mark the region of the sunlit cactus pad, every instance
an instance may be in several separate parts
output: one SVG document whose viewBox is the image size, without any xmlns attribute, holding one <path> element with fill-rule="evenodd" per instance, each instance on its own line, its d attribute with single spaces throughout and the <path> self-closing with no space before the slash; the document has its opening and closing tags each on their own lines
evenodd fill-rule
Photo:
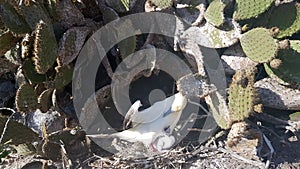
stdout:
<svg viewBox="0 0 300 169">
<path fill-rule="evenodd" d="M 224 22 L 224 9 L 226 5 L 225 3 L 224 3 L 220 0 L 214 0 L 214 1 L 210 3 L 205 13 L 205 19 L 209 22 L 215 26 L 221 26 Z"/>
<path fill-rule="evenodd" d="M 275 0 L 236 0 L 235 9 L 233 17 L 236 20 L 243 20 L 252 18 L 256 17 L 260 14 L 266 11 L 271 5 Z"/>
<path fill-rule="evenodd" d="M 228 98 L 229 102 L 230 120 L 233 124 L 233 122 L 242 121 L 246 118 L 248 118 L 253 111 L 254 113 L 254 106 L 257 102 L 256 93 L 254 87 L 253 88 L 254 82 L 254 76 L 256 72 L 256 69 L 252 68 L 245 68 L 247 69 L 242 69 L 237 71 L 235 75 L 233 76 L 232 81 L 229 88 L 229 94 Z"/>
<path fill-rule="evenodd" d="M 246 55 L 252 60 L 259 63 L 269 62 L 270 61 L 275 57 L 277 53 L 278 47 L 276 40 L 271 36 L 270 30 L 263 28 L 254 28 L 242 35 L 241 40 L 240 38 L 241 45 Z"/>
</svg>

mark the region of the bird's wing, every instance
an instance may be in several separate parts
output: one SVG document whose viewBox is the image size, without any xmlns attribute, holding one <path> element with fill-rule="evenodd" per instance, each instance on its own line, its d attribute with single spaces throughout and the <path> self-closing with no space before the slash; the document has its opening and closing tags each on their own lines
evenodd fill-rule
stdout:
<svg viewBox="0 0 300 169">
<path fill-rule="evenodd" d="M 170 111 L 170 109 L 174 100 L 175 96 L 173 95 L 161 101 L 155 103 L 150 107 L 144 110 L 140 111 L 135 111 L 134 114 L 130 115 L 128 115 L 130 122 L 132 122 L 133 127 L 134 127 L 139 124 L 144 123 L 149 123 L 154 121 L 159 118 L 165 113 L 169 111 Z M 126 123 L 128 123 L 127 120 Z M 127 114 L 126 115 L 127 117 Z M 126 117 L 125 118 L 126 120 Z"/>
<path fill-rule="evenodd" d="M 139 106 L 140 108 L 142 105 L 140 100 L 137 100 L 130 108 L 126 114 L 124 118 L 123 124 L 123 128 L 124 130 L 128 129 L 133 117 L 136 113 L 138 113 Z"/>
</svg>

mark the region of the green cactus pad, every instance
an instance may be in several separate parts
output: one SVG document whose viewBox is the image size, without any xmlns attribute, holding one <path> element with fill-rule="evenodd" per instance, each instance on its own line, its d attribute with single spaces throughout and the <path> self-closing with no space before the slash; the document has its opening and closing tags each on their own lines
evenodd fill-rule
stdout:
<svg viewBox="0 0 300 169">
<path fill-rule="evenodd" d="M 16 46 L 16 44 L 19 39 L 19 38 L 14 37 L 12 33 L 9 31 L 6 32 L 0 35 L 0 56 L 1 56 L 7 52 L 7 51 L 15 46 Z"/>
<path fill-rule="evenodd" d="M 34 54 L 35 67 L 38 73 L 40 74 L 44 74 L 52 67 L 56 60 L 57 56 L 57 44 L 54 33 L 52 28 L 47 25 L 42 21 L 40 21 L 37 25 L 35 33 L 34 46 L 34 50 L 33 54 Z"/>
<path fill-rule="evenodd" d="M 269 21 L 267 26 L 270 28 L 275 27 L 279 28 L 279 32 L 277 36 L 275 37 L 280 38 L 287 37 L 292 35 L 300 30 L 300 4 L 294 3 L 290 3 L 286 4 L 283 4 L 278 6 L 274 8 L 269 16 L 268 21 Z"/>
<path fill-rule="evenodd" d="M 237 20 L 243 20 L 252 18 L 256 17 L 261 14 L 265 12 L 272 4 L 275 0 L 236 0 L 235 9 L 233 16 L 234 19 Z"/>
<path fill-rule="evenodd" d="M 2 21 L 9 30 L 13 32 L 18 34 L 22 34 L 30 32 L 31 30 L 29 26 L 26 22 L 23 17 L 19 15 L 16 9 L 6 1 L 1 1 L 0 4 L 0 13 L 1 19 Z"/>
<path fill-rule="evenodd" d="M 38 74 L 35 69 L 34 62 L 33 63 L 32 59 L 29 58 L 25 60 L 22 66 L 22 70 L 24 71 L 25 77 L 33 83 L 40 83 L 46 80 L 46 76 L 44 75 Z"/>
<path fill-rule="evenodd" d="M 4 132 L 2 143 L 9 142 L 10 145 L 17 145 L 25 143 L 31 144 L 32 142 L 40 140 L 38 134 L 33 131 L 29 128 L 21 123 L 17 122 L 18 121 L 10 120 L 8 124 L 7 122 L 8 118 L 1 116 L 0 117 L 0 133 L 3 133 L 3 129 L 5 128 L 6 122 L 7 124 L 7 128 L 6 132 Z"/>
<path fill-rule="evenodd" d="M 41 20 L 45 23 L 50 27 L 52 23 L 50 18 L 46 10 L 41 2 L 30 0 L 26 1 L 21 1 L 23 2 L 19 5 L 20 11 L 22 15 L 25 19 L 31 29 L 31 30 L 35 30 L 36 26 Z"/>
<path fill-rule="evenodd" d="M 84 43 L 86 38 L 90 32 L 91 30 L 87 27 L 75 27 L 70 29 L 63 35 L 63 36 L 60 41 L 60 43 L 58 51 L 58 64 L 61 66 L 67 65 L 73 61 L 76 58 L 80 51 Z"/>
<path fill-rule="evenodd" d="M 37 97 L 33 87 L 32 85 L 25 83 L 21 85 L 17 91 L 16 95 L 16 99 L 15 99 L 17 110 L 20 112 L 27 113 L 33 111 L 35 111 L 38 107 Z"/>
<path fill-rule="evenodd" d="M 257 103 L 255 90 L 253 86 L 254 84 L 254 76 L 256 72 L 256 69 L 250 68 L 246 68 L 248 69 L 242 69 L 237 71 L 235 75 L 233 76 L 232 81 L 229 88 L 229 94 L 228 99 L 229 101 L 228 105 L 230 113 L 230 119 L 231 123 L 232 123 L 244 120 L 244 119 L 249 117 L 252 112 L 254 112 L 253 108 L 256 103 Z"/>
<path fill-rule="evenodd" d="M 55 89 L 50 89 L 52 88 L 48 89 L 47 89 L 40 94 L 38 98 L 38 102 L 40 110 L 43 112 L 47 112 L 52 105 L 52 98 L 53 90 Z"/>
<path fill-rule="evenodd" d="M 151 0 L 152 3 L 156 5 L 154 6 L 156 6 L 161 9 L 163 9 L 170 8 L 173 4 L 173 0 Z"/>
<path fill-rule="evenodd" d="M 265 64 L 265 67 L 266 71 L 269 75 L 271 77 L 275 75 L 280 79 L 278 82 L 281 83 L 283 82 L 281 80 L 288 83 L 293 82 L 300 83 L 300 73 L 299 69 L 300 61 L 300 41 L 298 40 L 290 40 L 290 49 L 282 49 L 278 51 L 278 54 L 276 58 L 281 60 L 281 64 L 278 67 L 274 68 L 271 67 L 270 64 Z"/>
<path fill-rule="evenodd" d="M 110 7 L 118 12 L 125 12 L 129 11 L 130 4 L 130 0 L 105 0 L 106 4 Z"/>
<path fill-rule="evenodd" d="M 70 83 L 73 77 L 73 68 L 75 68 L 71 65 L 68 65 L 64 66 L 59 66 L 55 68 L 56 72 L 56 76 L 54 80 L 55 86 L 56 89 L 60 89 L 64 87 L 65 86 Z"/>
<path fill-rule="evenodd" d="M 278 47 L 276 40 L 272 37 L 270 32 L 268 29 L 262 28 L 254 28 L 242 35 L 241 40 L 240 38 L 241 45 L 246 55 L 252 60 L 259 63 L 269 62 L 270 61 L 275 57 L 277 53 Z"/>
<path fill-rule="evenodd" d="M 208 22 L 217 27 L 221 26 L 224 22 L 224 10 L 226 6 L 227 5 L 220 0 L 214 0 L 214 1 L 210 3 L 205 13 L 205 18 Z"/>
</svg>

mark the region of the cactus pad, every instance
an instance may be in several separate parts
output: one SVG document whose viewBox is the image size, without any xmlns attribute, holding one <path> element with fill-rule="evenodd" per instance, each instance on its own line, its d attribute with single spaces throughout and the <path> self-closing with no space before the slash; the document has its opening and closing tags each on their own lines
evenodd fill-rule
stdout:
<svg viewBox="0 0 300 169">
<path fill-rule="evenodd" d="M 275 0 L 236 0 L 235 9 L 233 16 L 234 19 L 237 20 L 243 20 L 252 18 L 256 17 L 261 14 L 265 12 L 272 4 Z"/>
<path fill-rule="evenodd" d="M 268 29 L 262 28 L 254 28 L 242 35 L 241 40 L 240 38 L 241 45 L 246 55 L 252 60 L 259 63 L 262 63 L 270 61 L 275 57 L 277 53 L 278 47 L 276 40 L 272 37 L 270 32 Z"/>
<path fill-rule="evenodd" d="M 56 60 L 57 54 L 57 44 L 53 30 L 51 26 L 47 25 L 42 21 L 40 21 L 37 25 L 35 33 L 34 46 L 34 55 L 35 67 L 38 73 L 40 74 L 44 74 L 52 67 Z"/>
<path fill-rule="evenodd" d="M 289 3 L 287 4 L 283 4 L 278 6 L 273 9 L 271 14 L 269 15 L 270 17 L 268 20 L 268 27 L 270 28 L 275 27 L 279 28 L 279 32 L 277 36 L 275 37 L 280 38 L 281 38 L 289 36 L 293 36 L 292 35 L 300 30 L 300 4 L 294 3 Z"/>
<path fill-rule="evenodd" d="M 90 31 L 91 30 L 87 27 L 76 27 L 69 29 L 63 36 L 63 37 L 60 42 L 58 52 L 58 62 L 60 66 L 68 65 L 70 63 L 76 58 L 80 51 L 84 43 L 86 38 Z"/>
<path fill-rule="evenodd" d="M 36 72 L 35 67 L 33 61 L 29 58 L 27 59 L 26 59 L 22 66 L 22 70 L 23 70 L 25 75 L 27 79 L 31 81 L 29 82 L 36 83 L 40 83 L 46 80 L 46 76 L 39 74 Z"/>
<path fill-rule="evenodd" d="M 232 81 L 229 88 L 229 94 L 228 98 L 229 102 L 230 120 L 231 123 L 244 120 L 244 119 L 249 117 L 250 114 L 254 111 L 253 108 L 256 103 L 257 103 L 255 90 L 253 86 L 254 84 L 254 76 L 256 72 L 254 68 L 250 68 L 242 69 L 237 71 L 235 75 L 233 76 Z"/>
<path fill-rule="evenodd" d="M 286 82 L 293 82 L 300 83 L 300 72 L 298 67 L 300 64 L 300 41 L 298 40 L 290 40 L 290 49 L 282 49 L 278 51 L 277 59 L 281 60 L 281 64 L 276 67 L 273 68 L 270 64 L 265 64 L 265 68 L 270 77 L 274 76 L 274 74 L 282 80 Z"/>
<path fill-rule="evenodd" d="M 18 111 L 21 112 L 25 113 L 33 111 L 35 111 L 38 107 L 37 97 L 33 87 L 32 85 L 25 83 L 21 85 L 17 91 L 16 98 L 16 106 Z"/>
<path fill-rule="evenodd" d="M 205 19 L 213 25 L 217 27 L 221 26 L 224 22 L 224 9 L 226 5 L 220 0 L 214 0 L 214 1 L 210 3 L 205 13 Z"/>
</svg>

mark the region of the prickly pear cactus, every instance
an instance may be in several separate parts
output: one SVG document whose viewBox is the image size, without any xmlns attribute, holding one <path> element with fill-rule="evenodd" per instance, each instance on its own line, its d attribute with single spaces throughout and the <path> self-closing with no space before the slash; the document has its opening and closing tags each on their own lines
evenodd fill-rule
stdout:
<svg viewBox="0 0 300 169">
<path fill-rule="evenodd" d="M 229 102 L 228 105 L 230 113 L 230 123 L 233 124 L 231 123 L 242 121 L 250 116 L 250 114 L 254 112 L 254 106 L 257 102 L 257 98 L 255 90 L 253 84 L 254 86 L 254 76 L 256 72 L 254 68 L 249 68 L 245 69 L 242 69 L 237 71 L 235 75 L 233 76 L 232 81 L 229 88 L 229 94 L 228 98 Z"/>
<path fill-rule="evenodd" d="M 25 60 L 22 66 L 22 70 L 23 70 L 26 77 L 31 83 L 40 83 L 46 80 L 46 76 L 44 75 L 38 74 L 35 68 L 33 60 L 30 58 L 29 58 Z"/>
<path fill-rule="evenodd" d="M 279 29 L 279 32 L 277 36 L 275 37 L 280 38 L 287 37 L 291 36 L 300 30 L 300 4 L 298 3 L 286 3 L 288 4 L 283 4 L 276 7 L 275 7 L 269 15 L 267 27 L 269 28 L 276 27 Z"/>
<path fill-rule="evenodd" d="M 276 55 L 278 49 L 278 45 L 276 41 L 272 36 L 272 34 L 269 29 L 261 28 L 255 28 L 243 34 L 240 40 L 241 45 L 246 55 L 252 60 L 259 63 L 263 63 L 271 61 Z"/>
<path fill-rule="evenodd" d="M 224 22 L 225 21 L 224 14 L 224 10 L 226 6 L 227 5 L 220 0 L 213 0 L 209 5 L 205 13 L 205 19 L 212 24 L 217 27 L 221 26 Z"/>
<path fill-rule="evenodd" d="M 59 47 L 58 50 L 58 63 L 60 66 L 64 66 L 69 64 L 70 63 L 76 58 L 80 51 L 84 43 L 86 38 L 90 32 L 91 30 L 87 27 L 75 27 L 70 29 L 65 33 L 60 41 Z"/>
<path fill-rule="evenodd" d="M 300 41 L 298 40 L 290 40 L 290 48 L 288 49 L 280 49 L 276 58 L 281 61 L 277 66 L 272 66 L 271 63 L 273 62 L 265 64 L 265 69 L 268 71 L 266 71 L 269 75 L 271 77 L 275 75 L 280 79 L 284 81 L 285 82 L 289 82 L 300 83 L 300 72 L 298 67 L 300 64 Z M 281 81 L 280 81 L 278 82 L 283 82 Z"/>
<path fill-rule="evenodd" d="M 37 97 L 33 87 L 32 85 L 25 83 L 19 87 L 19 88 L 16 95 L 16 106 L 18 111 L 21 112 L 27 113 L 28 112 L 36 110 L 38 107 Z"/>
<path fill-rule="evenodd" d="M 34 43 L 34 55 L 35 67 L 38 73 L 40 74 L 44 74 L 52 67 L 56 60 L 57 56 L 57 44 L 53 30 L 51 26 L 53 25 L 47 25 L 45 22 L 41 21 L 37 24 L 36 29 Z"/>
<path fill-rule="evenodd" d="M 235 20 L 243 20 L 252 18 L 256 17 L 261 14 L 265 12 L 272 4 L 276 0 L 236 0 L 235 8 L 234 12 L 233 17 Z"/>
</svg>

